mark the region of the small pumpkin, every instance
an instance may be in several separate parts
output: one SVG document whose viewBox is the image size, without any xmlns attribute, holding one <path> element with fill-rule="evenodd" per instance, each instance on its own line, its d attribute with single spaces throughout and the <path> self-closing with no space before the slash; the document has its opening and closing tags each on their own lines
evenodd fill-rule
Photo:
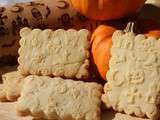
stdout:
<svg viewBox="0 0 160 120">
<path fill-rule="evenodd" d="M 112 45 L 112 36 L 115 31 L 119 29 L 116 27 L 111 26 L 107 25 L 101 25 L 96 29 L 92 35 L 91 42 L 91 51 L 94 62 L 95 63 L 100 74 L 103 79 L 106 80 L 106 74 L 109 69 L 109 64 L 110 56 L 111 58 L 110 52 Z M 148 36 L 160 37 L 160 26 L 157 21 L 151 20 L 144 20 L 140 19 L 142 20 L 138 21 L 137 25 L 140 33 L 144 34 Z M 131 29 L 129 27 L 128 25 L 127 29 Z M 123 30 L 123 27 L 122 28 Z"/>
<path fill-rule="evenodd" d="M 106 73 L 109 69 L 109 68 L 108 64 L 109 66 L 110 53 L 110 49 L 112 45 L 112 37 L 113 33 L 117 30 L 115 27 L 103 25 L 100 25 L 94 32 L 92 35 L 91 40 L 92 47 L 91 48 L 92 55 L 94 62 L 95 63 L 100 74 L 103 79 L 106 79 Z"/>
<path fill-rule="evenodd" d="M 122 18 L 128 16 L 137 12 L 144 4 L 146 0 L 70 0 L 73 7 L 79 11 L 79 12 L 88 17 L 92 19 L 99 20 L 110 20 Z"/>
</svg>

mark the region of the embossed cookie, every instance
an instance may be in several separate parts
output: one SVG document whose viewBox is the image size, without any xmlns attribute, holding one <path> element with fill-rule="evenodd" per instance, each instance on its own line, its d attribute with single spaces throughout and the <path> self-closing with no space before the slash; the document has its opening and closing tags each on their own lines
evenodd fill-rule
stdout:
<svg viewBox="0 0 160 120">
<path fill-rule="evenodd" d="M 100 120 L 100 113 L 101 98 L 102 86 L 96 83 L 90 83 L 79 81 L 74 81 L 69 79 L 65 80 L 59 77 L 51 78 L 47 76 L 38 76 L 32 75 L 25 78 L 21 96 L 18 100 L 16 107 L 18 114 L 18 115 L 22 116 L 31 115 L 36 118 L 43 119 L 53 120 L 57 119 L 62 120 Z"/>
<path fill-rule="evenodd" d="M 2 79 L 2 75 L 9 72 L 17 70 L 17 66 L 2 66 L 4 67 L 0 67 L 0 82 Z"/>
<path fill-rule="evenodd" d="M 3 87 L 2 85 L 3 88 L 0 93 L 0 100 L 2 101 L 6 100 L 7 101 L 16 101 L 17 99 L 20 95 L 21 89 L 23 85 L 23 82 L 25 81 L 23 81 L 25 77 L 22 75 L 17 71 L 12 71 L 14 72 L 5 73 L 7 74 L 2 75 L 3 85 L 2 83 Z"/>
<path fill-rule="evenodd" d="M 18 68 L 21 73 L 25 75 L 31 74 L 34 75 L 40 75 L 55 76 L 59 77 L 59 76 L 67 78 L 87 78 L 89 73 L 88 74 L 89 60 L 89 39 L 90 35 L 89 31 L 84 29 L 79 31 L 77 31 L 73 29 L 71 29 L 67 31 L 61 29 L 54 31 L 53 31 L 49 29 L 43 31 L 39 29 L 36 29 L 32 30 L 28 28 L 23 28 L 20 32 L 21 37 L 20 44 L 21 46 L 19 50 L 19 56 L 20 56 L 18 60 L 20 64 Z"/>
<path fill-rule="evenodd" d="M 0 84 L 0 102 L 2 102 L 7 101 L 6 96 L 4 90 L 4 85 L 2 84 Z"/>
<path fill-rule="evenodd" d="M 152 37 L 147 37 L 143 35 L 135 35 L 135 34 L 131 32 L 127 33 L 120 31 L 116 31 L 113 36 L 113 45 L 111 50 L 111 54 L 112 56 L 109 65 L 110 69 L 107 74 L 107 77 L 108 83 L 105 84 L 104 90 L 105 94 L 103 94 L 102 99 L 104 103 L 105 103 L 107 107 L 111 107 L 115 110 L 121 112 L 123 111 L 128 114 L 134 114 L 139 117 L 142 117 L 146 115 L 148 118 L 153 119 L 157 119 L 157 118 L 160 113 L 159 104 L 160 106 L 160 75 L 159 77 L 160 71 L 160 40 L 158 40 Z"/>
<path fill-rule="evenodd" d="M 150 120 L 152 119 L 139 118 L 130 116 L 125 114 L 119 113 L 118 113 L 114 116 L 116 117 L 112 120 Z"/>
</svg>

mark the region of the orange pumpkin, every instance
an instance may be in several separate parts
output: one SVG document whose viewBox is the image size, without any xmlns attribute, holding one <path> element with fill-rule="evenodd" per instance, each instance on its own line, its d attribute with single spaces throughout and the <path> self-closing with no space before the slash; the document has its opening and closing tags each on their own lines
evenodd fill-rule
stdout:
<svg viewBox="0 0 160 120">
<path fill-rule="evenodd" d="M 99 72 L 103 79 L 106 79 L 106 72 L 107 72 L 109 68 L 108 63 L 109 65 L 110 53 L 110 49 L 112 45 L 112 35 L 116 30 L 116 28 L 109 26 L 102 25 L 98 27 L 92 35 L 91 42 L 92 45 L 91 50 L 93 57 L 93 59 L 96 65 Z"/>
<path fill-rule="evenodd" d="M 116 27 L 104 25 L 101 25 L 96 29 L 92 35 L 91 42 L 91 51 L 93 59 L 101 76 L 105 81 L 106 79 L 106 74 L 109 69 L 109 61 L 111 56 L 110 53 L 111 48 L 112 44 L 112 37 L 113 33 L 119 28 Z M 150 20 L 140 20 L 137 25 L 140 32 L 140 33 L 144 34 L 148 36 L 160 37 L 160 26 L 156 21 Z"/>
<path fill-rule="evenodd" d="M 70 0 L 72 5 L 76 9 L 81 13 L 86 16 L 92 19 L 99 20 L 110 20 L 122 18 L 126 16 L 128 16 L 137 12 L 144 4 L 146 0 Z"/>
</svg>

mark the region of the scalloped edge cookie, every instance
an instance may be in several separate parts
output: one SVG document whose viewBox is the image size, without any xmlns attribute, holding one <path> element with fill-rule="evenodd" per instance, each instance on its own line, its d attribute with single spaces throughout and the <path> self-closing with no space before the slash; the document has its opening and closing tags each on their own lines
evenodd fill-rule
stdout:
<svg viewBox="0 0 160 120">
<path fill-rule="evenodd" d="M 13 72 L 6 73 L 2 75 L 3 84 L 1 84 L 0 100 L 0 101 L 4 102 L 2 101 L 12 101 L 10 102 L 16 101 L 19 96 L 20 98 L 21 87 L 22 89 L 23 83 L 25 81 L 23 81 L 25 77 L 22 75 L 17 71 L 13 71 Z"/>
<path fill-rule="evenodd" d="M 59 77 L 70 78 L 78 78 L 76 79 L 88 78 L 89 74 L 89 45 L 90 33 L 88 30 L 84 29 L 78 31 L 73 29 L 65 30 L 61 29 L 54 31 L 50 29 L 42 30 L 38 29 L 23 28 L 20 32 L 21 39 L 20 42 L 19 56 L 18 60 L 19 64 L 18 70 L 23 74 L 26 75 L 32 74 L 33 75 L 42 75 Z"/>
<path fill-rule="evenodd" d="M 107 74 L 107 78 L 108 82 L 104 85 L 104 93 L 102 96 L 102 100 L 108 108 L 112 107 L 115 110 L 120 112 L 124 111 L 125 113 L 129 115 L 133 114 L 139 117 L 143 117 L 146 116 L 151 119 L 157 119 L 160 114 L 160 76 L 159 78 L 160 70 L 160 41 L 153 37 L 147 37 L 141 34 L 136 35 L 132 32 L 128 32 L 126 33 L 122 31 L 116 31 L 113 35 L 112 39 L 113 41 L 113 45 L 111 51 L 111 58 L 109 64 L 110 69 Z"/>
<path fill-rule="evenodd" d="M 115 118 L 112 120 L 150 120 L 152 119 L 139 118 L 131 116 L 124 114 L 120 113 L 116 113 Z"/>
<path fill-rule="evenodd" d="M 103 87 L 100 85 L 96 83 L 87 82 L 79 81 L 74 81 L 70 79 L 63 79 L 59 77 L 51 78 L 47 76 L 38 76 L 32 75 L 25 78 L 25 82 L 23 87 L 21 96 L 18 100 L 16 107 L 18 115 L 23 116 L 31 115 L 32 116 L 36 118 L 47 119 L 52 120 L 56 119 L 69 120 L 100 120 L 101 116 L 101 108 L 100 110 L 101 102 L 101 94 Z"/>
</svg>

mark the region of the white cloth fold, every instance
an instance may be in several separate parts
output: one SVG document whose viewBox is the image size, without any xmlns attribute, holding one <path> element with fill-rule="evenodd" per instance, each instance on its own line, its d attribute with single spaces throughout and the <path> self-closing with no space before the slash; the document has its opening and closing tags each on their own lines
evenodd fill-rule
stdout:
<svg viewBox="0 0 160 120">
<path fill-rule="evenodd" d="M 11 4 L 13 4 L 23 2 L 34 1 L 32 0 L 0 0 L 0 6 Z"/>
</svg>

